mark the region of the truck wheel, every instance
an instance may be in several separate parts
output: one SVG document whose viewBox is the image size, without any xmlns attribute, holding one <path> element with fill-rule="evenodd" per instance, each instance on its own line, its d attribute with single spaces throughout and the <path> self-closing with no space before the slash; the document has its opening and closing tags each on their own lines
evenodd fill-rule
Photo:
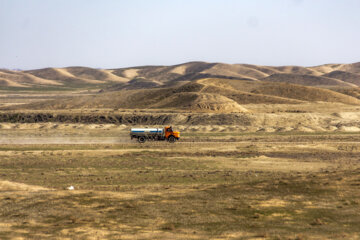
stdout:
<svg viewBox="0 0 360 240">
<path fill-rule="evenodd" d="M 142 136 L 138 138 L 138 142 L 141 143 L 145 143 L 146 139 L 146 138 Z"/>
<path fill-rule="evenodd" d="M 174 136 L 169 136 L 168 141 L 171 143 L 175 143 L 176 139 Z"/>
</svg>

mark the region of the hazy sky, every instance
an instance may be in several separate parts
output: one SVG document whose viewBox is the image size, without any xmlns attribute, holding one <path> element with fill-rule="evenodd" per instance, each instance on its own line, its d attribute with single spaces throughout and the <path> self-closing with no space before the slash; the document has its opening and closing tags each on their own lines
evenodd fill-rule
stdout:
<svg viewBox="0 0 360 240">
<path fill-rule="evenodd" d="M 30 69 L 48 67 L 83 66 L 102 68 L 113 68 L 142 65 L 169 65 L 192 61 L 199 61 L 269 65 L 318 65 L 326 63 L 347 63 L 360 61 L 360 0 L 355 0 L 0 0 L 0 68 L 13 68 Z"/>
</svg>

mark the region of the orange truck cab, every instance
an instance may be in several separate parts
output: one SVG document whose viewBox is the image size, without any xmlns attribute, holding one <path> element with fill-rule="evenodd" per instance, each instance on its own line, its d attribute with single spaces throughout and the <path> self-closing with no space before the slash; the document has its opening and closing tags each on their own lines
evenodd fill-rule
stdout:
<svg viewBox="0 0 360 240">
<path fill-rule="evenodd" d="M 173 130 L 171 126 L 167 126 L 163 129 L 165 129 L 165 138 L 169 141 L 173 142 L 175 140 L 179 140 L 180 138 L 180 132 L 178 131 L 173 131 Z M 174 139 L 174 140 L 172 139 L 173 137 Z"/>
</svg>

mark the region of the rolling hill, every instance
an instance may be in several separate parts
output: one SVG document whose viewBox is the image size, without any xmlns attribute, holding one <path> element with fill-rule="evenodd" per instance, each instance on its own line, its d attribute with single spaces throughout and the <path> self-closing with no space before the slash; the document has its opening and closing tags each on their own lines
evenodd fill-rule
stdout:
<svg viewBox="0 0 360 240">
<path fill-rule="evenodd" d="M 12 109 L 21 109 L 19 108 L 51 110 L 60 109 L 94 109 L 98 108 L 127 109 L 162 109 L 181 110 L 195 112 L 225 112 L 230 113 L 247 112 L 246 104 L 297 104 L 309 102 L 331 102 L 355 105 L 360 105 L 360 100 L 354 97 L 326 89 L 285 83 L 278 83 L 255 81 L 248 81 L 232 79 L 226 79 L 208 78 L 187 83 L 178 87 L 155 88 L 130 90 L 126 89 L 116 91 L 102 92 L 95 95 L 72 98 L 59 101 L 58 100 L 38 102 L 13 107 Z"/>
<path fill-rule="evenodd" d="M 324 77 L 332 78 L 340 80 L 344 82 L 350 83 L 356 85 L 356 86 L 360 86 L 360 74 L 353 73 L 351 72 L 347 72 L 338 70 L 322 75 Z"/>
<path fill-rule="evenodd" d="M 15 92 L 17 88 L 31 88 L 35 86 L 68 87 L 72 89 L 85 89 L 89 87 L 95 87 L 99 90 L 96 94 L 59 100 L 50 100 L 11 107 L 13 108 L 48 109 L 118 108 L 131 109 L 151 108 L 156 109 L 170 109 L 205 112 L 247 112 L 245 104 L 298 104 L 310 102 L 331 102 L 356 105 L 360 105 L 359 94 L 360 74 L 358 74 L 360 64 L 331 64 L 313 67 L 284 66 L 280 67 L 262 66 L 243 64 L 233 64 L 193 62 L 171 66 L 146 66 L 116 69 L 96 69 L 84 67 L 50 68 L 22 71 L 0 70 L 0 86 L 13 89 Z"/>
<path fill-rule="evenodd" d="M 191 81 L 207 78 L 212 78 L 235 79 L 247 81 L 260 81 L 283 82 L 291 83 L 300 85 L 325 87 L 334 86 L 353 87 L 359 85 L 360 63 L 348 64 L 329 64 L 312 67 L 290 66 L 282 66 L 278 67 L 243 64 L 208 63 L 204 62 L 190 62 L 172 66 L 143 66 L 127 68 L 111 69 L 97 69 L 84 67 L 49 68 L 23 71 L 0 70 L 0 87 L 26 87 L 51 86 L 81 88 L 88 86 L 97 86 L 106 85 L 109 90 L 113 84 L 116 90 L 125 89 L 133 89 L 174 86 Z"/>
<path fill-rule="evenodd" d="M 262 81 L 277 82 L 287 83 L 291 83 L 299 85 L 310 86 L 317 86 L 321 87 L 334 86 L 355 87 L 356 87 L 356 85 L 349 82 L 345 77 L 345 81 L 338 78 L 333 77 L 329 77 L 329 75 L 317 76 L 305 74 L 299 74 L 281 73 L 277 73 L 279 74 L 274 74 L 265 78 L 262 79 Z"/>
</svg>

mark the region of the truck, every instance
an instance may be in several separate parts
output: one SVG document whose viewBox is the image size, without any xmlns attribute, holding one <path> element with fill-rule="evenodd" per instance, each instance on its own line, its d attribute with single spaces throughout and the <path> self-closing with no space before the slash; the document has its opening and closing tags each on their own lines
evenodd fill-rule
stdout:
<svg viewBox="0 0 360 240">
<path fill-rule="evenodd" d="M 131 128 L 130 133 L 131 140 L 136 138 L 139 143 L 144 143 L 149 140 L 156 141 L 167 141 L 170 143 L 174 143 L 178 140 L 180 139 L 180 132 L 176 131 L 173 130 L 172 126 L 166 126 L 163 128 Z"/>
</svg>

